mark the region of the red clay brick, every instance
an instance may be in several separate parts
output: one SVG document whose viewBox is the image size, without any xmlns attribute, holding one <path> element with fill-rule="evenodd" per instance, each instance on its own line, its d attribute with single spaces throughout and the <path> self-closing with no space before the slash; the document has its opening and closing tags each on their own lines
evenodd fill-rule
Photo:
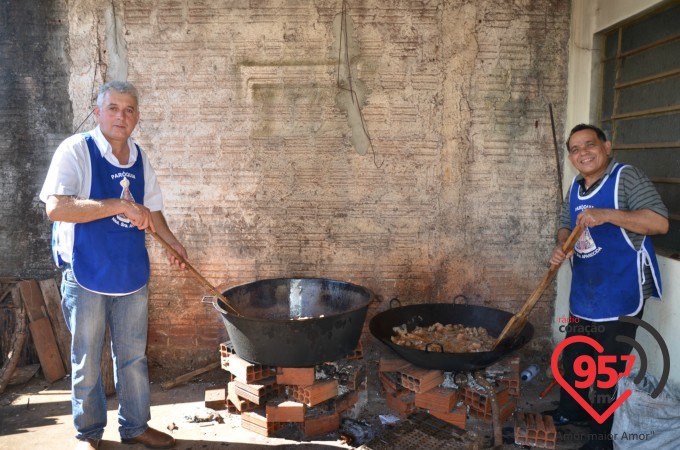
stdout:
<svg viewBox="0 0 680 450">
<path fill-rule="evenodd" d="M 261 381 L 257 384 L 253 383 L 245 383 L 237 378 L 233 383 L 235 392 L 239 397 L 250 401 L 259 405 L 263 405 L 265 400 L 282 392 L 283 390 L 282 386 L 277 384 L 275 377 L 271 377 Z"/>
<path fill-rule="evenodd" d="M 552 416 L 545 416 L 537 414 L 517 412 L 515 416 L 515 443 L 521 445 L 526 445 L 543 448 L 556 449 L 556 441 L 557 435 Z"/>
<path fill-rule="evenodd" d="M 266 404 L 266 418 L 268 422 L 279 422 L 283 423 L 294 422 L 304 422 L 305 409 L 305 405 L 302 403 L 291 401 L 285 401 L 275 404 Z"/>
<path fill-rule="evenodd" d="M 305 436 L 315 436 L 336 431 L 340 428 L 340 418 L 338 412 L 322 412 L 305 417 L 302 429 Z"/>
<path fill-rule="evenodd" d="M 517 400 L 513 397 L 508 397 L 508 401 L 503 404 L 499 404 L 500 411 L 499 412 L 499 418 L 501 424 L 505 423 L 509 418 L 516 410 Z M 492 422 L 492 414 L 491 410 L 485 413 L 475 410 L 471 408 L 470 411 L 474 416 L 479 418 L 486 422 Z"/>
<path fill-rule="evenodd" d="M 229 357 L 228 367 L 230 372 L 238 379 L 244 383 L 249 384 L 276 375 L 276 370 L 272 367 L 249 363 L 236 355 L 232 353 Z"/>
<path fill-rule="evenodd" d="M 364 364 L 353 364 L 351 365 L 343 365 L 340 369 L 338 375 L 340 380 L 340 384 L 345 386 L 351 390 L 355 390 L 359 388 L 366 378 L 366 372 Z"/>
<path fill-rule="evenodd" d="M 495 379 L 499 384 L 507 386 L 509 395 L 518 398 L 520 391 L 520 361 L 519 356 L 514 356 L 503 359 L 485 370 L 486 377 Z"/>
<path fill-rule="evenodd" d="M 400 369 L 398 372 L 401 376 L 400 384 L 408 389 L 418 393 L 419 392 L 425 392 L 441 384 L 444 380 L 444 373 L 440 370 L 430 370 L 410 365 Z"/>
<path fill-rule="evenodd" d="M 309 406 L 314 406 L 338 395 L 338 382 L 337 379 L 318 381 L 311 385 L 307 386 L 292 386 L 293 398 Z"/>
<path fill-rule="evenodd" d="M 210 388 L 205 390 L 205 407 L 216 410 L 221 410 L 226 409 L 226 390 L 224 386 L 219 388 Z"/>
<path fill-rule="evenodd" d="M 394 355 L 389 356 L 381 357 L 379 363 L 379 372 L 397 372 L 401 369 L 410 365 L 410 363 Z"/>
<path fill-rule="evenodd" d="M 334 406 L 335 411 L 341 414 L 353 408 L 359 399 L 359 390 L 353 390 L 340 396 L 335 399 Z"/>
<path fill-rule="evenodd" d="M 313 384 L 315 380 L 316 369 L 314 367 L 304 368 L 283 368 L 277 368 L 276 377 L 277 383 L 283 385 L 292 385 L 305 386 Z"/>
<path fill-rule="evenodd" d="M 416 411 L 415 400 L 415 394 L 412 392 L 407 390 L 403 390 L 393 393 L 387 393 L 385 398 L 388 407 L 401 417 L 405 417 Z"/>
<path fill-rule="evenodd" d="M 491 404 L 488 398 L 488 394 L 486 390 L 480 386 L 476 385 L 468 385 L 463 389 L 464 401 L 473 411 L 481 413 L 482 416 L 491 413 Z M 501 410 L 509 402 L 510 398 L 507 386 L 496 386 L 496 399 Z"/>
<path fill-rule="evenodd" d="M 241 424 L 242 428 L 252 431 L 264 436 L 271 436 L 279 430 L 283 426 L 279 423 L 275 422 L 268 422 L 265 416 L 261 412 L 251 411 L 241 413 Z"/>
<path fill-rule="evenodd" d="M 252 410 L 258 407 L 257 404 L 246 399 L 243 399 L 238 396 L 235 389 L 235 381 L 228 383 L 227 390 L 227 405 L 229 412 L 234 413 L 233 408 L 240 413 L 246 411 Z"/>
<path fill-rule="evenodd" d="M 235 354 L 235 351 L 233 345 L 231 341 L 227 341 L 220 344 L 220 353 L 224 355 L 226 357 L 230 356 L 231 354 Z"/>
<path fill-rule="evenodd" d="M 397 373 L 393 372 L 378 372 L 379 380 L 383 389 L 385 393 L 393 393 L 397 392 L 400 388 L 400 377 Z"/>
<path fill-rule="evenodd" d="M 233 347 L 230 341 L 228 341 L 220 344 L 220 356 L 221 368 L 228 371 L 229 369 L 229 357 L 233 354 L 235 354 Z"/>
<path fill-rule="evenodd" d="M 466 429 L 467 410 L 467 406 L 462 403 L 449 412 L 440 412 L 432 410 L 429 411 L 429 414 L 442 420 L 446 422 L 454 425 L 462 429 Z"/>
<path fill-rule="evenodd" d="M 452 388 L 436 387 L 425 392 L 417 393 L 415 397 L 415 405 L 420 408 L 445 413 L 450 412 L 456 404 L 458 399 L 458 391 Z"/>
</svg>

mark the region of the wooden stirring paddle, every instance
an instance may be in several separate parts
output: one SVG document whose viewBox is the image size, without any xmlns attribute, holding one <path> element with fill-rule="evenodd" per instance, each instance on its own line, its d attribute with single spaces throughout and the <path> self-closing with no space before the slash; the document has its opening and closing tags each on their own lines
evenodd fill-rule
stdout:
<svg viewBox="0 0 680 450">
<path fill-rule="evenodd" d="M 519 312 L 510 319 L 494 343 L 493 349 L 496 349 L 503 340 L 513 340 L 520 333 L 527 321 L 529 314 L 545 290 L 550 284 L 559 269 L 559 265 L 551 265 L 549 269 L 538 286 L 527 300 Z M 572 251 L 576 242 L 583 232 L 583 226 L 577 225 L 566 240 L 562 248 L 565 254 L 567 254 Z"/>
</svg>

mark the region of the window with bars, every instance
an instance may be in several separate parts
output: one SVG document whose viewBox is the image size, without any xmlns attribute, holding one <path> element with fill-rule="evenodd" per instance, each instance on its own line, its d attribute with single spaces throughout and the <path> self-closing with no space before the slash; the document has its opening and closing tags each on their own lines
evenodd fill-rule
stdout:
<svg viewBox="0 0 680 450">
<path fill-rule="evenodd" d="M 611 139 L 617 161 L 637 166 L 649 176 L 669 209 L 670 217 L 670 229 L 666 235 L 652 237 L 656 247 L 676 255 L 680 252 L 680 1 L 674 1 L 636 20 L 622 24 L 603 33 L 602 70 L 602 85 L 599 121 L 601 126 Z"/>
</svg>

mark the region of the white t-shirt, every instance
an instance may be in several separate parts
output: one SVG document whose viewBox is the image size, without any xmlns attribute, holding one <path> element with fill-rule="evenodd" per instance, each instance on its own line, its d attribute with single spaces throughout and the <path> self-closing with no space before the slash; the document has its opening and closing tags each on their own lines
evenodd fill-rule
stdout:
<svg viewBox="0 0 680 450">
<path fill-rule="evenodd" d="M 46 202 L 51 195 L 61 195 L 74 196 L 80 199 L 86 199 L 90 198 L 91 176 L 91 166 L 88 148 L 84 136 L 79 133 L 68 138 L 61 143 L 55 152 L 39 197 L 41 201 Z M 144 205 L 152 211 L 161 211 L 163 207 L 162 194 L 155 173 L 145 152 L 140 149 L 143 159 L 144 181 Z M 130 151 L 128 164 L 122 166 L 113 154 L 110 145 L 98 126 L 90 132 L 103 157 L 110 163 L 119 168 L 129 168 L 135 163 L 138 157 L 138 151 L 133 138 L 128 138 L 128 144 Z M 55 222 L 56 227 L 54 239 L 55 249 L 64 261 L 70 263 L 72 254 L 74 235 L 74 224 L 65 222 Z"/>
</svg>

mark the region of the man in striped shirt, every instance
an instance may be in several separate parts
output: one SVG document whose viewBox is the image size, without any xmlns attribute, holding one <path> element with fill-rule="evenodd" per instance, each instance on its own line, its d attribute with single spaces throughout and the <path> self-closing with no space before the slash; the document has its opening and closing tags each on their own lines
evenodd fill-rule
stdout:
<svg viewBox="0 0 680 450">
<path fill-rule="evenodd" d="M 616 341 L 616 337 L 625 336 L 634 339 L 637 325 L 617 320 L 622 316 L 641 317 L 646 299 L 651 296 L 661 297 L 661 283 L 657 261 L 649 235 L 664 234 L 668 231 L 668 211 L 650 180 L 638 168 L 617 163 L 612 156 L 612 147 L 603 131 L 592 125 L 580 124 L 572 129 L 567 142 L 568 158 L 579 173 L 574 179 L 562 209 L 556 247 L 551 258 L 551 264 L 561 264 L 567 257 L 573 257 L 569 324 L 566 337 L 586 336 L 598 342 L 605 350 L 600 354 L 589 344 L 577 342 L 569 344 L 562 353 L 564 378 L 582 398 L 587 400 L 598 414 L 603 414 L 615 400 L 617 385 L 597 368 L 597 380 L 592 384 L 593 396 L 589 395 L 590 386 L 576 389 L 576 383 L 585 377 L 575 375 L 574 364 L 579 356 L 597 362 L 600 355 L 614 355 L 616 362 L 607 365 L 622 374 L 626 363 L 620 357 L 630 354 L 632 348 L 628 343 Z M 569 393 L 561 389 L 559 407 L 551 413 L 557 425 L 583 421 L 590 426 L 589 440 L 581 449 L 612 449 L 611 427 L 613 415 L 599 425 Z M 565 254 L 561 248 L 571 232 L 578 225 L 582 225 L 584 231 L 570 254 Z"/>
</svg>

